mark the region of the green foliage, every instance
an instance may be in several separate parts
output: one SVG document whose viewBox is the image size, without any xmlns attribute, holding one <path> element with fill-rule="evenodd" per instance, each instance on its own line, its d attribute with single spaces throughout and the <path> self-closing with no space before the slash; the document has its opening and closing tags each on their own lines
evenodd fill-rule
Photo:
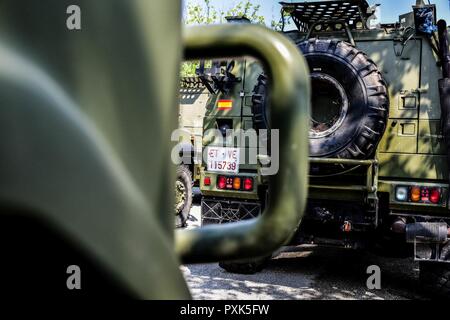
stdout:
<svg viewBox="0 0 450 320">
<path fill-rule="evenodd" d="M 199 65 L 199 61 L 189 61 L 181 63 L 180 76 L 184 77 L 191 76 L 195 76 L 196 74 L 195 72 Z"/>
<path fill-rule="evenodd" d="M 218 10 L 211 4 L 211 0 L 203 0 L 203 4 L 194 4 L 188 0 L 187 5 L 186 15 L 183 22 L 187 25 L 213 24 L 218 23 L 225 23 L 225 16 L 245 16 L 253 23 L 265 25 L 265 20 L 264 16 L 260 15 L 260 5 L 254 4 L 247 0 L 238 2 L 235 6 L 230 8 L 227 10 Z M 181 67 L 180 74 L 182 76 L 195 76 L 195 69 L 198 67 L 199 61 L 192 61 L 190 62 L 184 62 Z"/>
<path fill-rule="evenodd" d="M 260 9 L 260 5 L 257 5 L 253 4 L 249 1 L 242 1 L 235 5 L 237 6 L 232 8 L 227 11 L 226 16 L 244 16 L 248 18 L 252 23 L 261 24 L 265 24 L 265 20 L 264 16 L 258 14 Z"/>
<path fill-rule="evenodd" d="M 190 2 L 188 2 L 187 7 L 187 15 L 185 18 L 184 23 L 188 25 L 199 24 L 210 24 L 217 23 L 218 21 L 219 14 L 215 7 L 211 5 L 210 0 L 204 0 L 204 5 L 198 4 L 193 4 Z"/>
<path fill-rule="evenodd" d="M 203 25 L 219 23 L 225 23 L 225 17 L 230 16 L 245 16 L 253 23 L 265 25 L 266 24 L 265 17 L 260 14 L 260 5 L 252 3 L 248 0 L 238 2 L 236 5 L 226 10 L 218 10 L 215 6 L 211 4 L 211 0 L 203 0 L 203 3 L 193 3 L 189 0 L 187 0 L 187 6 L 186 15 L 184 18 L 184 24 L 189 25 Z M 180 73 L 181 76 L 195 76 L 195 71 L 199 64 L 199 61 L 182 62 Z M 281 31 L 283 22 L 272 20 L 269 27 L 277 31 Z M 286 18 L 290 15 L 283 11 L 283 16 Z M 285 19 L 287 24 L 289 24 L 289 20 Z"/>
<path fill-rule="evenodd" d="M 283 27 L 283 24 L 282 19 L 284 20 L 285 26 L 290 25 L 290 13 L 287 12 L 283 10 L 282 12 L 283 18 L 277 21 L 275 20 L 271 20 L 271 26 L 270 24 L 271 29 L 275 30 L 276 31 L 281 31 Z"/>
<path fill-rule="evenodd" d="M 203 4 L 194 4 L 188 0 L 187 5 L 187 13 L 184 19 L 184 23 L 188 25 L 199 24 L 204 24 L 225 23 L 225 16 L 246 16 L 252 23 L 265 24 L 265 17 L 259 14 L 260 10 L 260 5 L 253 4 L 248 0 L 239 2 L 233 7 L 232 7 L 227 10 L 218 10 L 211 4 L 211 0 L 203 0 Z"/>
</svg>

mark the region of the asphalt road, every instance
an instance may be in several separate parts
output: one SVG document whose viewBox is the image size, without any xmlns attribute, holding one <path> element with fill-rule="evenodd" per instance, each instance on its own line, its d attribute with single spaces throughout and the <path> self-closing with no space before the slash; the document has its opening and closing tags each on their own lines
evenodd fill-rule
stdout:
<svg viewBox="0 0 450 320">
<path fill-rule="evenodd" d="M 273 258 L 262 272 L 252 275 L 231 274 L 223 270 L 216 264 L 208 264 L 186 265 L 181 267 L 194 298 L 202 300 L 219 299 L 241 300 L 246 299 L 375 299 L 383 300 L 428 299 L 420 291 L 418 287 L 418 264 L 409 259 L 402 259 L 382 257 L 369 253 L 350 250 L 303 245 L 292 247 L 285 247 L 277 256 Z M 381 270 L 381 289 L 368 290 L 366 284 L 369 275 L 365 272 L 369 265 L 378 265 Z M 189 223 L 190 227 L 194 227 L 199 223 L 200 215 L 200 209 L 198 205 L 194 205 Z"/>
</svg>

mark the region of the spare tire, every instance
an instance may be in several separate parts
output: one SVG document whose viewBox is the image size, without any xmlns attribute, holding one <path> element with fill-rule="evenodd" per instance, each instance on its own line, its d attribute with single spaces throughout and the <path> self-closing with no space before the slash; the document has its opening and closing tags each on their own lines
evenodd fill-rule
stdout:
<svg viewBox="0 0 450 320">
<path fill-rule="evenodd" d="M 312 98 L 311 125 L 309 137 L 310 145 L 310 156 L 319 157 L 365 159 L 373 156 L 377 146 L 384 132 L 388 117 L 389 101 L 387 87 L 379 70 L 374 62 L 368 58 L 366 54 L 345 41 L 335 40 L 311 39 L 298 44 L 308 63 L 311 72 Z M 253 92 L 252 105 L 255 129 L 268 129 L 266 110 L 267 77 L 263 74 L 259 78 Z"/>
</svg>

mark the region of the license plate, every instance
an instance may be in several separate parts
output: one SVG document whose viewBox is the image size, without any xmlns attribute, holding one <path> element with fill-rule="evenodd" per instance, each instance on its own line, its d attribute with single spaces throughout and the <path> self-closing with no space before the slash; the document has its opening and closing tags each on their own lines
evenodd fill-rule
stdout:
<svg viewBox="0 0 450 320">
<path fill-rule="evenodd" d="M 238 173 L 239 167 L 239 148 L 214 147 L 208 147 L 207 154 L 207 170 L 217 172 Z"/>
</svg>

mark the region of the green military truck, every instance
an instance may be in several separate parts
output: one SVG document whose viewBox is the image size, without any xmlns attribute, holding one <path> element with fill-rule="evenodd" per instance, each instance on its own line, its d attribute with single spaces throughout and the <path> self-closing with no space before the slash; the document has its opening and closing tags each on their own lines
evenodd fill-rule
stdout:
<svg viewBox="0 0 450 320">
<path fill-rule="evenodd" d="M 349 248 L 376 248 L 385 253 L 409 254 L 420 263 L 420 278 L 426 287 L 450 296 L 450 225 L 448 156 L 449 150 L 449 121 L 448 39 L 445 21 L 436 22 L 436 7 L 417 2 L 409 13 L 400 16 L 398 23 L 373 24 L 375 7 L 370 7 L 366 1 L 335 1 L 281 3 L 283 16 L 290 16 L 296 28 L 283 33 L 296 43 L 308 62 L 312 89 L 312 106 L 309 136 L 310 148 L 310 163 L 308 205 L 305 216 L 291 240 L 293 244 L 308 243 L 343 246 Z M 208 76 L 202 80 L 213 88 L 204 119 L 203 154 L 200 184 L 202 195 L 201 207 L 203 224 L 230 222 L 258 216 L 270 200 L 271 195 L 286 190 L 268 190 L 266 170 L 271 166 L 276 168 L 275 136 L 271 135 L 277 129 L 281 132 L 289 128 L 271 128 L 266 103 L 272 98 L 266 87 L 271 81 L 256 60 L 247 59 L 222 62 L 223 67 L 215 80 Z M 255 261 L 224 262 L 220 265 L 228 271 L 250 273 L 260 270 L 266 258 Z M 251 128 L 258 133 L 258 147 L 247 146 Z M 259 146 L 268 141 L 271 136 L 268 152 L 262 152 Z M 248 161 L 254 154 L 257 161 Z"/>
<path fill-rule="evenodd" d="M 178 165 L 177 169 L 175 187 L 175 224 L 177 228 L 185 227 L 188 219 L 193 199 L 193 192 L 192 187 L 198 184 L 200 176 L 200 166 L 194 163 L 194 154 L 201 153 L 201 142 L 203 131 L 203 118 L 205 114 L 205 108 L 210 94 L 198 77 L 180 77 L 179 105 L 178 122 L 178 130 L 172 139 L 180 143 L 178 145 L 179 154 L 182 162 Z"/>
</svg>

